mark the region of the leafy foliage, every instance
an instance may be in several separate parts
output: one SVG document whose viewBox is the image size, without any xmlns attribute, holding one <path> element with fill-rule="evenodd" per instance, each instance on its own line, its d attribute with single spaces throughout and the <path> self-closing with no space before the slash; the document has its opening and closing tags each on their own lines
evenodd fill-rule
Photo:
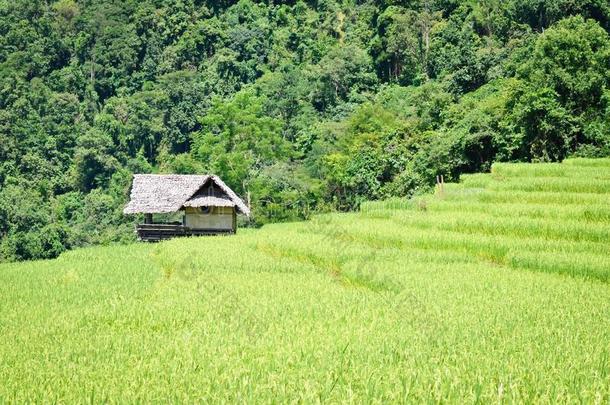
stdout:
<svg viewBox="0 0 610 405">
<path fill-rule="evenodd" d="M 316 2 L 295 1 L 274 3 L 245 0 L 239 2 L 146 0 L 79 2 L 71 0 L 45 1 L 0 1 L 0 207 L 0 260 L 51 257 L 70 247 L 124 240 L 133 237 L 128 225 L 137 220 L 119 215 L 129 188 L 129 175 L 134 172 L 216 172 L 252 204 L 255 226 L 272 221 L 305 218 L 314 210 L 355 209 L 365 200 L 410 195 L 429 188 L 437 174 L 456 179 L 461 173 L 489 169 L 493 161 L 556 161 L 571 155 L 602 156 L 610 154 L 610 6 L 603 0 L 455 0 L 346 2 L 335 0 Z M 10 206 L 23 198 L 29 201 L 19 209 Z"/>
</svg>

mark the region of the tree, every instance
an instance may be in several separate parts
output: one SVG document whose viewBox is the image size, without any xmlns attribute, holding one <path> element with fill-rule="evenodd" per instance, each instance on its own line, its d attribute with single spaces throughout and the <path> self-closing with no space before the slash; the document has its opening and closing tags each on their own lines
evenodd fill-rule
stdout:
<svg viewBox="0 0 610 405">
<path fill-rule="evenodd" d="M 111 136 L 96 129 L 92 129 L 78 139 L 78 145 L 74 157 L 74 164 L 72 168 L 74 180 L 77 189 L 86 192 L 98 187 L 104 187 L 108 182 L 113 172 L 120 167 L 120 162 L 113 156 L 114 148 Z"/>
<path fill-rule="evenodd" d="M 506 120 L 506 126 L 520 135 L 513 153 L 506 152 L 508 156 L 547 160 L 559 160 L 578 149 L 579 145 L 586 144 L 602 147 L 599 138 L 587 130 L 590 120 L 600 121 L 600 115 L 606 110 L 608 100 L 605 93 L 610 86 L 610 37 L 596 22 L 578 17 L 573 17 L 561 21 L 541 35 L 535 43 L 527 60 L 522 62 L 517 74 L 519 79 L 514 86 L 508 105 L 510 113 Z"/>
<path fill-rule="evenodd" d="M 217 174 L 226 181 L 229 186 L 241 193 L 245 193 L 248 188 L 247 183 L 251 175 L 278 160 L 284 160 L 290 158 L 291 152 L 289 144 L 282 136 L 282 124 L 279 120 L 265 116 L 263 108 L 264 99 L 253 94 L 252 89 L 245 89 L 237 93 L 231 100 L 223 101 L 217 98 L 208 112 L 201 120 L 201 130 L 193 135 L 193 153 L 207 171 Z"/>
<path fill-rule="evenodd" d="M 357 94 L 374 90 L 377 80 L 371 69 L 371 58 L 360 48 L 353 45 L 347 45 L 334 48 L 322 59 L 313 71 L 318 80 L 318 84 L 313 98 L 314 104 L 320 109 L 327 109 L 335 105 L 340 102 L 349 100 Z"/>
<path fill-rule="evenodd" d="M 441 13 L 431 10 L 426 2 L 421 10 L 406 9 L 402 7 L 390 6 L 378 17 L 378 24 L 380 32 L 378 39 L 383 49 L 377 58 L 380 74 L 388 80 L 407 85 L 425 82 L 429 77 L 429 70 L 428 63 L 430 47 L 430 37 L 435 25 L 441 21 Z"/>
</svg>

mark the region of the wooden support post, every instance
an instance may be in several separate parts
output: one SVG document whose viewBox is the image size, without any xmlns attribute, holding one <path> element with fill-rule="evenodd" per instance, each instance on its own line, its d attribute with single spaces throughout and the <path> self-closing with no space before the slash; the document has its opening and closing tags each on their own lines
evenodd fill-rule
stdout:
<svg viewBox="0 0 610 405">
<path fill-rule="evenodd" d="M 152 224 L 153 222 L 153 214 L 151 213 L 146 213 L 145 216 L 145 224 Z"/>
<path fill-rule="evenodd" d="M 444 175 L 437 175 L 436 178 L 436 184 L 437 194 L 442 197 L 444 193 Z"/>
</svg>

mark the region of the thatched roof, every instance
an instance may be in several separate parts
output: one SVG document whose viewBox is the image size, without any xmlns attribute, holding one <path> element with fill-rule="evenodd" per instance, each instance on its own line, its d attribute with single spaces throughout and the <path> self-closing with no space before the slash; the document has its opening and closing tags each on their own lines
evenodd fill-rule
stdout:
<svg viewBox="0 0 610 405">
<path fill-rule="evenodd" d="M 209 206 L 235 206 L 239 212 L 249 216 L 250 210 L 238 196 L 219 178 L 213 175 L 172 175 L 134 174 L 130 200 L 124 209 L 124 214 L 147 213 L 163 213 L 176 212 L 186 206 L 192 207 Z"/>
</svg>

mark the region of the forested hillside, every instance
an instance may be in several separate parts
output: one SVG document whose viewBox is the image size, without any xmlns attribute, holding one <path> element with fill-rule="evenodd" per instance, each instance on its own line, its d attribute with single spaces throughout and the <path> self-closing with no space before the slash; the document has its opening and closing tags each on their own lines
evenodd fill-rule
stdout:
<svg viewBox="0 0 610 405">
<path fill-rule="evenodd" d="M 132 221 L 121 214 L 133 172 L 216 173 L 242 196 L 250 195 L 255 224 L 307 217 L 312 210 L 354 209 L 364 200 L 410 195 L 431 185 L 437 173 L 454 180 L 460 173 L 487 170 L 493 161 L 557 161 L 569 156 L 602 156 L 610 154 L 610 7 L 608 0 L 546 0 L 296 1 L 280 2 L 232 1 L 107 0 L 0 0 L 0 260 L 54 257 L 69 247 L 133 239 Z"/>
</svg>

